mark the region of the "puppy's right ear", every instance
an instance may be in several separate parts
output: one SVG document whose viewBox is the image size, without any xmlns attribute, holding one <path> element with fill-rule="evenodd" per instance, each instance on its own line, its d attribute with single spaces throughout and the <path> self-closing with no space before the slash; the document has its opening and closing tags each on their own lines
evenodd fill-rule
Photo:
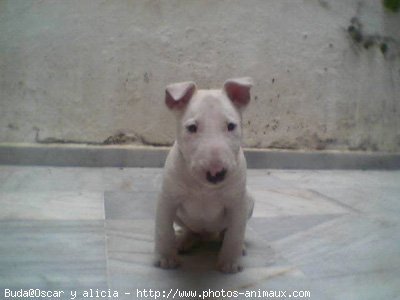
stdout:
<svg viewBox="0 0 400 300">
<path fill-rule="evenodd" d="M 192 97 L 196 89 L 196 86 L 194 82 L 182 82 L 180 83 L 176 83 L 166 86 L 165 102 L 168 108 L 172 110 L 181 110 L 189 101 Z"/>
</svg>

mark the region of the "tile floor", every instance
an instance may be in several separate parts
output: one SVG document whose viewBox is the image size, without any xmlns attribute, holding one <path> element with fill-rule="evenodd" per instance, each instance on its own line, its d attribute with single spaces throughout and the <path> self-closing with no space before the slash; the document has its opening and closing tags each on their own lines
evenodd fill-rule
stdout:
<svg viewBox="0 0 400 300">
<path fill-rule="evenodd" d="M 63 290 L 64 294 L 59 299 L 138 299 L 171 298 L 176 291 L 216 292 L 207 299 L 224 299 L 222 292 L 239 293 L 237 299 L 262 299 L 257 297 L 268 291 L 281 291 L 281 299 L 293 298 L 298 295 L 308 296 L 303 291 L 310 291 L 311 296 L 302 299 L 400 299 L 400 171 L 327 171 L 249 170 L 248 183 L 256 199 L 256 208 L 247 228 L 246 239 L 248 254 L 244 259 L 245 271 L 232 275 L 222 274 L 214 270 L 218 245 L 213 244 L 205 245 L 182 257 L 182 268 L 170 272 L 152 267 L 153 232 L 156 195 L 161 183 L 161 169 L 28 167 L 0 166 L 0 299 L 6 299 L 6 292 L 32 288 L 47 291 Z M 175 299 L 189 299 L 193 297 L 175 294 Z M 243 294 L 252 291 L 253 295 Z"/>
</svg>

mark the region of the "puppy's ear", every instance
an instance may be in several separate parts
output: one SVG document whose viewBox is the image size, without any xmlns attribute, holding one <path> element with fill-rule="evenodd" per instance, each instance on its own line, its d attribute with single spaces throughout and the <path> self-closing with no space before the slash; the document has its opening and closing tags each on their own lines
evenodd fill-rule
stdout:
<svg viewBox="0 0 400 300">
<path fill-rule="evenodd" d="M 249 103 L 250 99 L 250 89 L 253 85 L 253 80 L 249 77 L 245 77 L 241 78 L 229 79 L 224 83 L 224 89 L 227 95 L 236 107 L 240 109 L 245 107 Z"/>
<path fill-rule="evenodd" d="M 181 110 L 189 101 L 193 95 L 196 90 L 196 86 L 194 82 L 183 82 L 171 84 L 166 87 L 165 102 L 168 108 L 172 110 Z"/>
</svg>

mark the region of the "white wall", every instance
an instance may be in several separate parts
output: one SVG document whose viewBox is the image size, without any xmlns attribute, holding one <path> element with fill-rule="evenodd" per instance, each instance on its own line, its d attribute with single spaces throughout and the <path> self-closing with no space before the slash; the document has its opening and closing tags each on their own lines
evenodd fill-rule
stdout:
<svg viewBox="0 0 400 300">
<path fill-rule="evenodd" d="M 245 144 L 252 147 L 308 149 L 342 149 L 388 151 L 400 151 L 400 13 L 385 12 L 381 1 L 371 0 L 302 0 L 196 1 L 192 0 L 170 1 L 135 0 L 105 1 L 96 0 L 42 1 L 10 0 L 0 2 L 0 142 L 72 141 L 101 143 L 109 137 L 122 133 L 137 139 L 138 143 L 167 144 L 172 142 L 175 128 L 173 116 L 166 109 L 163 102 L 164 86 L 172 81 L 195 80 L 200 88 L 220 87 L 226 78 L 245 75 L 254 77 L 255 82 L 252 102 L 245 116 Z M 354 16 L 361 24 L 362 39 L 348 33 L 348 29 Z M 381 50 L 383 42 L 388 47 L 384 55 Z M 372 44 L 367 50 L 364 45 L 370 39 Z"/>
</svg>

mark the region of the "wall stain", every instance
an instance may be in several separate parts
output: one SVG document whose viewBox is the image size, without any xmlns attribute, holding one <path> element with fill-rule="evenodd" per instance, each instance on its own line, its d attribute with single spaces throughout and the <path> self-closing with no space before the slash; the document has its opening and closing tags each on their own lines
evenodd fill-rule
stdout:
<svg viewBox="0 0 400 300">
<path fill-rule="evenodd" d="M 350 25 L 347 27 L 347 31 L 352 41 L 362 49 L 363 48 L 367 50 L 376 47 L 378 47 L 383 55 L 387 58 L 393 59 L 396 54 L 396 47 L 398 50 L 399 46 L 398 43 L 392 37 L 377 35 L 379 34 L 366 34 L 363 29 L 363 25 L 358 17 L 352 17 L 350 21 Z M 390 56 L 389 53 L 391 52 L 393 53 Z M 388 51 L 392 49 L 394 51 Z"/>
<path fill-rule="evenodd" d="M 19 126 L 17 124 L 13 123 L 9 123 L 7 126 L 7 128 L 8 128 L 12 130 L 19 130 Z"/>
</svg>

